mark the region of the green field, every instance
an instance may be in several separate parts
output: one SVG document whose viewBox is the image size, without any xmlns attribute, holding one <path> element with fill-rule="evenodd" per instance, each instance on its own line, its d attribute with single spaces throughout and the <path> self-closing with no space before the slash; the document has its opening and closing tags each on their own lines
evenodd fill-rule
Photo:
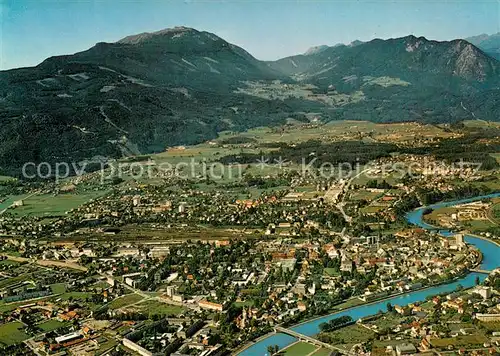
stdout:
<svg viewBox="0 0 500 356">
<path fill-rule="evenodd" d="M 375 337 L 375 333 L 361 326 L 357 325 L 353 325 L 328 333 L 323 333 L 329 336 L 334 344 L 339 344 L 346 345 L 346 348 L 349 349 L 355 344 L 367 342 Z"/>
<path fill-rule="evenodd" d="M 80 194 L 72 193 L 55 195 L 48 194 L 34 195 L 22 201 L 25 205 L 9 209 L 10 212 L 17 216 L 62 216 L 67 212 L 78 207 L 92 199 L 102 196 L 107 192 L 104 191 L 93 191 Z M 15 200 L 22 200 L 20 199 L 12 199 Z"/>
<path fill-rule="evenodd" d="M 0 288 L 5 288 L 16 283 L 21 282 L 32 280 L 32 275 L 28 273 L 29 274 L 21 274 L 17 276 L 11 278 L 7 278 L 0 281 Z"/>
<path fill-rule="evenodd" d="M 493 221 L 500 222 L 500 200 L 499 202 L 496 198 L 494 201 L 493 199 L 493 204 L 490 209 L 490 210 L 488 213 L 489 218 L 493 220 Z"/>
<path fill-rule="evenodd" d="M 57 329 L 68 324 L 59 321 L 55 319 L 51 319 L 38 324 L 36 326 L 45 332 L 49 332 Z"/>
<path fill-rule="evenodd" d="M 17 267 L 21 265 L 21 262 L 11 260 L 7 259 L 5 260 L 1 260 L 0 262 L 0 266 L 10 266 Z"/>
<path fill-rule="evenodd" d="M 456 337 L 452 338 L 438 339 L 431 339 L 431 345 L 435 348 L 443 349 L 448 347 L 450 345 L 456 348 L 463 347 L 472 348 L 478 346 L 482 346 L 483 344 L 488 342 L 488 338 L 483 335 L 478 334 L 474 335 L 460 335 Z"/>
<path fill-rule="evenodd" d="M 153 300 L 148 300 L 138 305 L 142 310 L 147 312 L 151 315 L 159 314 L 160 315 L 174 315 L 176 316 L 184 312 L 186 310 L 180 306 L 172 305 Z"/>
<path fill-rule="evenodd" d="M 333 268 L 324 268 L 324 273 L 329 276 L 335 277 L 340 275 L 340 271 L 337 270 Z"/>
<path fill-rule="evenodd" d="M 29 338 L 29 337 L 24 331 L 24 325 L 20 322 L 11 322 L 1 325 L 0 326 L 0 343 L 7 345 L 11 345 L 19 343 Z"/>
<path fill-rule="evenodd" d="M 252 300 L 246 300 L 248 301 L 235 302 L 234 305 L 238 307 L 253 307 L 254 305 L 254 301 Z"/>
<path fill-rule="evenodd" d="M 145 157 L 144 165 L 149 157 L 156 163 L 157 167 L 174 169 L 176 165 L 181 162 L 188 165 L 188 167 L 182 167 L 181 172 L 190 176 L 194 173 L 201 176 L 204 172 L 204 167 L 201 163 L 217 162 L 220 158 L 228 155 L 253 154 L 262 154 L 263 156 L 279 148 L 273 147 L 265 147 L 264 144 L 273 143 L 282 143 L 293 144 L 313 140 L 318 140 L 324 142 L 340 141 L 399 142 L 413 141 L 415 136 L 424 137 L 443 138 L 450 137 L 452 134 L 434 125 L 422 125 L 414 123 L 380 124 L 364 121 L 333 121 L 326 124 L 308 124 L 298 123 L 277 128 L 259 127 L 243 132 L 224 131 L 219 133 L 219 137 L 211 141 L 191 146 L 170 147 L 167 151 Z M 237 180 L 240 176 L 242 171 L 255 175 L 274 175 L 282 171 L 280 167 L 270 164 L 262 168 L 245 164 L 243 165 L 224 166 L 224 176 L 216 182 L 225 183 Z M 146 175 L 137 181 L 152 183 L 158 179 L 154 177 L 150 178 Z M 296 170 L 301 168 L 297 165 L 286 166 L 286 170 Z M 226 143 L 231 139 L 244 139 L 239 143 Z M 363 176 L 357 180 L 366 182 L 369 178 Z M 123 178 L 127 181 L 132 178 L 126 174 Z M 386 180 L 393 182 L 393 178 L 389 175 Z M 128 162 L 125 158 L 122 162 Z"/>
<path fill-rule="evenodd" d="M 78 292 L 75 291 L 71 292 L 67 292 L 57 297 L 57 298 L 61 298 L 63 300 L 79 300 L 84 301 L 92 296 L 92 293 L 90 292 Z"/>
<path fill-rule="evenodd" d="M 481 322 L 480 325 L 489 332 L 500 331 L 500 322 Z"/>
<path fill-rule="evenodd" d="M 109 305 L 110 309 L 118 309 L 128 305 L 136 303 L 142 300 L 144 298 L 139 295 L 135 294 L 128 294 L 113 300 Z"/>
<path fill-rule="evenodd" d="M 473 221 L 468 221 L 462 225 L 474 232 L 481 232 L 489 230 L 490 228 L 498 226 L 498 225 L 488 220 L 471 220 Z"/>
<path fill-rule="evenodd" d="M 61 294 L 66 292 L 66 283 L 56 283 L 58 284 L 54 284 L 50 285 L 51 290 L 53 294 Z"/>
<path fill-rule="evenodd" d="M 281 351 L 287 356 L 304 356 L 315 351 L 318 347 L 309 343 L 303 342 L 298 342 L 294 344 Z"/>
<path fill-rule="evenodd" d="M 313 354 L 310 356 L 328 356 L 330 355 L 332 351 L 328 349 L 324 348 L 321 348 L 318 350 Z"/>
<path fill-rule="evenodd" d="M 354 191 L 350 194 L 350 200 L 365 200 L 370 202 L 379 196 L 383 195 L 383 193 L 371 192 L 367 190 L 361 189 Z"/>
<path fill-rule="evenodd" d="M 4 200 L 0 203 L 0 211 L 1 211 L 10 207 L 15 201 L 22 200 L 28 196 L 28 194 L 25 194 L 21 195 L 11 195 L 9 196 Z"/>
</svg>

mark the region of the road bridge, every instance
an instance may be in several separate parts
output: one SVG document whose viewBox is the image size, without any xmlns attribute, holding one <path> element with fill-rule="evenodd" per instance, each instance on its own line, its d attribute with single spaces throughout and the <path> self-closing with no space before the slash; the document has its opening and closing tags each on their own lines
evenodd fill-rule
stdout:
<svg viewBox="0 0 500 356">
<path fill-rule="evenodd" d="M 492 273 L 493 271 L 478 269 L 472 269 L 469 271 L 473 272 L 485 274 L 489 274 L 488 275 Z"/>
<path fill-rule="evenodd" d="M 297 332 L 280 326 L 276 326 L 275 331 L 289 335 L 294 337 L 300 340 L 305 341 L 317 346 L 329 349 L 330 350 L 336 351 L 342 354 L 352 356 L 356 356 L 356 354 L 350 352 L 344 349 L 325 343 L 313 338 Z"/>
</svg>

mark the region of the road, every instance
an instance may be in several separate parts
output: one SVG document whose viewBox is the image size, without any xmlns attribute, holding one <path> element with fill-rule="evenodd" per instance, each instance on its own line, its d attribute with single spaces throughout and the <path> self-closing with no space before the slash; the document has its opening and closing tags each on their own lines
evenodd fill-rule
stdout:
<svg viewBox="0 0 500 356">
<path fill-rule="evenodd" d="M 336 204 L 337 209 L 340 211 L 343 216 L 345 220 L 345 221 L 350 223 L 352 221 L 352 217 L 346 214 L 344 210 L 345 200 L 345 198 L 350 187 L 350 186 L 354 180 L 362 175 L 368 171 L 370 169 L 364 169 L 364 170 L 360 172 L 354 176 L 350 178 L 342 185 L 342 196 L 341 201 Z M 330 190 L 325 194 L 325 198 L 327 198 L 333 194 L 329 194 Z"/>
</svg>

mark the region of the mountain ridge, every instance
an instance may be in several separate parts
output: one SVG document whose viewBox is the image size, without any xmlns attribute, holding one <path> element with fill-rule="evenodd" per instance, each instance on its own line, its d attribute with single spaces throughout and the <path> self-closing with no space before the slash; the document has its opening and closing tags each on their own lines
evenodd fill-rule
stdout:
<svg viewBox="0 0 500 356">
<path fill-rule="evenodd" d="M 479 48 L 489 55 L 498 60 L 500 60 L 500 32 L 495 34 L 490 35 L 486 34 L 482 34 L 477 36 L 473 36 L 465 39 L 466 40 Z"/>
<path fill-rule="evenodd" d="M 244 130 L 252 127 L 282 125 L 291 117 L 307 121 L 305 113 L 319 112 L 323 121 L 346 119 L 369 120 L 383 122 L 397 121 L 450 122 L 468 118 L 473 114 L 486 119 L 498 119 L 498 62 L 464 40 L 438 42 L 415 36 L 320 48 L 316 51 L 271 62 L 259 61 L 244 49 L 227 42 L 214 34 L 185 27 L 127 36 L 113 43 L 100 42 L 87 50 L 75 54 L 50 57 L 34 67 L 0 71 L 0 166 L 7 167 L 7 173 L 16 172 L 26 162 L 69 160 L 78 161 L 101 155 L 113 157 L 163 151 L 168 146 L 197 143 L 216 137 L 218 132 L 226 130 Z"/>
</svg>

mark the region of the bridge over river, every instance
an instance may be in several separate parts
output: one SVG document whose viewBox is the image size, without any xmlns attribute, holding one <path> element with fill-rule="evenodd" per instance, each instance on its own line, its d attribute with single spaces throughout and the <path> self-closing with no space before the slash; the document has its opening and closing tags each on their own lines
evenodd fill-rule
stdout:
<svg viewBox="0 0 500 356">
<path fill-rule="evenodd" d="M 320 324 L 341 316 L 350 316 L 354 321 L 366 317 L 375 315 L 381 310 L 386 311 L 388 301 L 393 304 L 404 305 L 423 301 L 427 298 L 435 295 L 454 292 L 458 286 L 469 288 L 475 287 L 477 276 L 483 281 L 490 272 L 500 267 L 500 244 L 465 233 L 464 239 L 466 243 L 473 245 L 484 255 L 480 265 L 471 273 L 449 284 L 444 284 L 421 290 L 409 292 L 408 294 L 396 296 L 385 300 L 353 307 L 302 323 L 292 327 L 293 330 L 280 327 L 275 328 L 277 332 L 262 338 L 238 353 L 239 356 L 262 356 L 267 355 L 267 346 L 278 345 L 281 349 L 297 341 L 297 339 L 327 348 L 329 350 L 335 350 L 343 354 L 351 355 L 351 353 L 331 345 L 327 345 L 311 337 L 320 333 Z M 419 208 L 407 214 L 406 218 L 409 223 L 428 230 L 435 228 L 422 221 L 423 213 L 426 208 Z M 500 192 L 488 195 L 454 201 L 435 204 L 429 207 L 434 209 L 456 205 L 489 198 L 500 197 Z M 438 233 L 444 236 L 451 236 L 454 232 L 443 229 L 436 229 Z"/>
<path fill-rule="evenodd" d="M 351 356 L 355 356 L 357 355 L 344 349 L 322 342 L 316 339 L 297 332 L 280 326 L 275 327 L 276 332 L 287 334 L 296 338 L 300 340 L 305 341 L 320 347 L 326 348 L 330 350 L 336 351 L 342 354 Z"/>
<path fill-rule="evenodd" d="M 488 275 L 492 273 L 493 271 L 486 270 L 480 269 L 472 269 L 469 271 L 483 274 L 488 274 Z"/>
</svg>

